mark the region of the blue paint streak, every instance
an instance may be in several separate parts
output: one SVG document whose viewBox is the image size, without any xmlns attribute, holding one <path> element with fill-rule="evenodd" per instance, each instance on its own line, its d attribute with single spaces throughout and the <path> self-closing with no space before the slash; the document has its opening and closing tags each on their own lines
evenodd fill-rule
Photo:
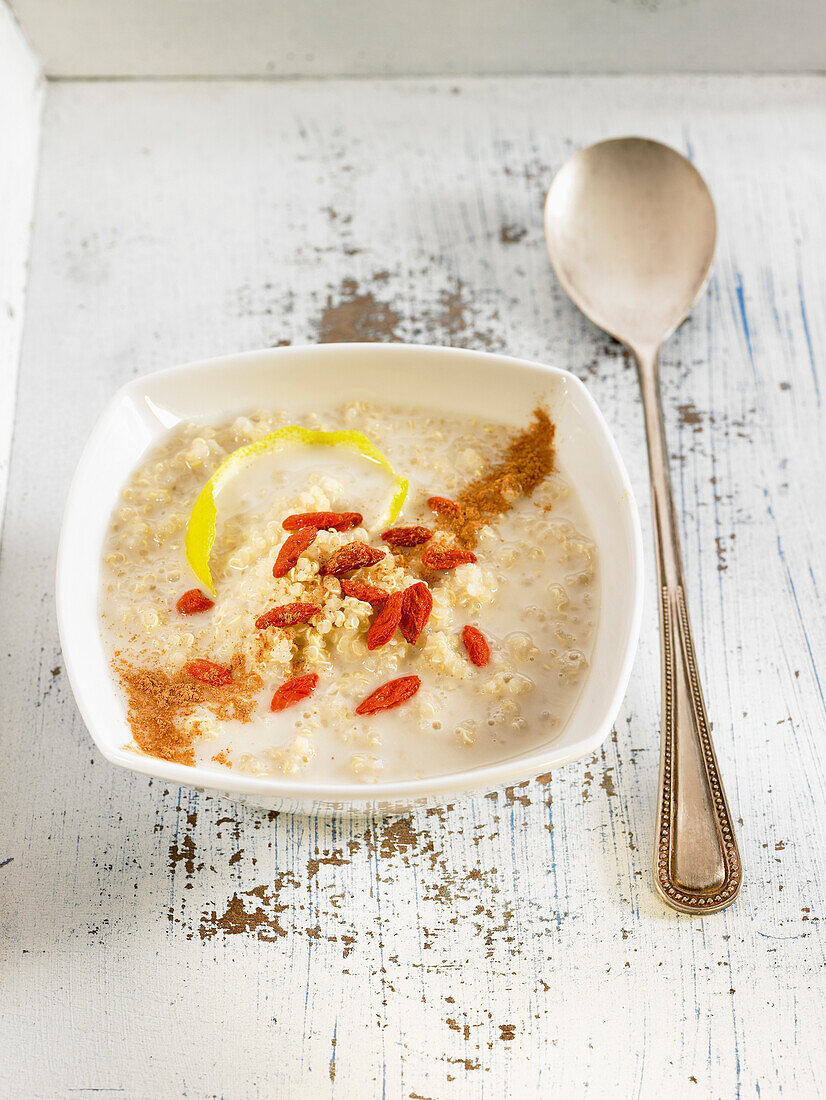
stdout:
<svg viewBox="0 0 826 1100">
<path fill-rule="evenodd" d="M 811 368 L 817 402 L 818 408 L 821 403 L 819 386 L 812 342 L 804 299 L 803 289 L 800 281 L 798 278 L 798 292 L 800 303 L 801 316 L 808 349 Z"/>
<path fill-rule="evenodd" d="M 560 911 L 559 887 L 558 878 L 555 845 L 553 822 L 553 803 L 551 798 L 548 807 L 548 819 L 550 842 L 551 871 L 553 879 L 554 902 L 556 919 L 557 933 L 561 930 L 562 917 Z"/>
<path fill-rule="evenodd" d="M 741 322 L 747 346 L 750 363 L 756 380 L 758 378 L 756 370 L 750 330 L 747 317 L 744 296 L 744 292 L 742 278 L 738 273 L 736 277 L 735 291 L 738 303 Z"/>
<path fill-rule="evenodd" d="M 778 554 L 783 565 L 802 631 L 805 644 L 808 652 L 814 678 L 817 685 L 822 704 L 826 709 L 826 702 L 811 644 L 792 576 L 783 549 L 779 533 L 776 533 L 776 539 Z M 768 511 L 773 520 L 775 519 L 773 511 L 770 504 L 768 504 Z M 764 496 L 769 497 L 767 492 L 764 488 Z"/>
<path fill-rule="evenodd" d="M 2 862 L 0 862 L 0 868 L 7 866 L 8 864 L 12 862 L 14 857 L 10 857 L 8 858 Z"/>
<path fill-rule="evenodd" d="M 777 331 L 782 335 L 784 332 L 784 327 L 778 310 L 773 277 L 770 270 L 764 270 L 764 278 L 766 285 L 767 295 L 770 301 Z M 788 324 L 785 331 L 788 336 Z"/>
<path fill-rule="evenodd" d="M 170 895 L 170 910 L 174 913 L 175 909 L 176 899 L 175 883 L 176 877 L 174 870 L 168 876 Z M 179 810 L 176 815 L 173 843 L 177 850 L 180 828 L 180 824 L 181 814 Z M 184 800 L 184 788 L 179 786 L 177 790 L 177 800 L 176 805 L 181 807 Z"/>
<path fill-rule="evenodd" d="M 375 841 L 373 859 L 375 877 L 376 921 L 378 925 L 378 943 L 380 967 L 379 974 L 383 993 L 385 989 L 384 973 L 386 973 L 385 966 L 383 916 L 381 900 L 381 881 L 379 861 L 379 851 L 380 843 L 378 834 L 377 819 L 374 815 L 368 827 L 372 829 L 373 836 Z M 381 1063 L 382 1069 L 381 1092 L 382 1100 L 386 1100 L 386 1086 L 387 1064 L 386 1047 L 384 1035 L 387 1019 L 386 996 L 383 996 L 382 1016 L 384 1025 L 381 1029 Z"/>
<path fill-rule="evenodd" d="M 332 1056 L 330 1062 L 331 1075 L 334 1083 L 335 1075 L 337 1047 L 337 1018 L 334 1024 L 333 1047 Z"/>
<path fill-rule="evenodd" d="M 735 1064 L 736 1070 L 735 1096 L 740 1097 L 742 1088 L 741 1065 L 737 1019 L 733 996 L 731 1003 L 732 1015 L 733 1040 Z M 730 945 L 726 947 L 729 978 L 733 985 L 734 978 L 733 977 Z"/>
</svg>

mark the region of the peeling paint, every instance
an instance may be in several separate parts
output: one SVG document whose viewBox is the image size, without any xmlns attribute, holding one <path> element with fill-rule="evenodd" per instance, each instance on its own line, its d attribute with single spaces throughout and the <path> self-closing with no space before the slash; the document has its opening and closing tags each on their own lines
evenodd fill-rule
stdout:
<svg viewBox="0 0 826 1100">
<path fill-rule="evenodd" d="M 219 915 L 215 909 L 202 916 L 199 929 L 201 941 L 208 940 L 220 933 L 224 935 L 250 934 L 259 940 L 270 941 L 288 934 L 287 929 L 281 924 L 280 915 L 288 910 L 289 906 L 281 902 L 281 893 L 286 886 L 297 887 L 298 883 L 292 875 L 286 873 L 277 875 L 272 886 L 260 885 L 240 893 L 233 893 L 223 913 Z"/>
<path fill-rule="evenodd" d="M 696 432 L 701 432 L 703 428 L 703 414 L 691 403 L 678 405 L 677 409 L 679 416 L 679 423 L 681 427 L 691 427 Z"/>
<path fill-rule="evenodd" d="M 391 305 L 376 298 L 372 291 L 360 291 L 355 279 L 345 278 L 336 294 L 328 296 L 326 305 L 318 322 L 318 337 L 321 342 L 391 341 L 399 338 L 397 330 L 402 317 Z"/>
<path fill-rule="evenodd" d="M 500 241 L 504 244 L 515 244 L 522 240 L 528 232 L 525 226 L 514 224 L 509 224 L 501 226 L 500 233 Z"/>
</svg>

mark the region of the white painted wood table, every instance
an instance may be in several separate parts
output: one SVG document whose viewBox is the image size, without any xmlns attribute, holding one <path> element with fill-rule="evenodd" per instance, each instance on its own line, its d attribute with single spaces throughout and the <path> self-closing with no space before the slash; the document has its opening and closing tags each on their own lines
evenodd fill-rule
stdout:
<svg viewBox="0 0 826 1100">
<path fill-rule="evenodd" d="M 3 783 L 0 1092 L 4 1097 L 430 1097 L 814 1097 L 823 1091 L 825 825 L 823 688 L 824 394 L 826 387 L 826 80 L 819 78 L 517 78 L 451 81 L 58 83 L 48 88 L 0 570 Z M 647 537 L 648 603 L 636 668 L 613 735 L 595 757 L 466 805 L 392 821 L 272 817 L 112 769 L 94 751 L 65 682 L 53 611 L 54 553 L 67 486 L 86 435 L 114 389 L 140 372 L 232 350 L 350 336 L 495 348 L 569 368 L 585 380 L 608 418 L 633 476 Z M 691 601 L 717 746 L 741 843 L 746 883 L 734 908 L 701 921 L 662 908 L 650 874 L 658 747 L 658 659 L 643 424 L 634 373 L 621 351 L 571 307 L 548 270 L 540 206 L 553 172 L 578 145 L 629 131 L 651 135 L 685 150 L 707 177 L 718 205 L 721 239 L 709 291 L 663 354 L 664 399 Z"/>
</svg>

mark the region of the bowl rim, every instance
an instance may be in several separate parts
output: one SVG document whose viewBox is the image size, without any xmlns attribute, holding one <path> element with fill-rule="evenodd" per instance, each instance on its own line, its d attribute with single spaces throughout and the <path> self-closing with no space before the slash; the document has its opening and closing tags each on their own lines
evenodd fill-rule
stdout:
<svg viewBox="0 0 826 1100">
<path fill-rule="evenodd" d="M 637 650 L 643 610 L 643 547 L 639 511 L 627 469 L 603 413 L 583 382 L 569 370 L 531 360 L 490 352 L 436 345 L 393 342 L 350 342 L 296 345 L 250 350 L 180 364 L 139 376 L 122 385 L 108 401 L 84 445 L 67 494 L 57 551 L 55 596 L 58 629 L 66 670 L 79 712 L 94 743 L 105 758 L 117 766 L 176 784 L 231 795 L 257 796 L 325 805 L 339 804 L 366 809 L 384 801 L 403 800 L 411 803 L 437 796 L 440 800 L 515 783 L 581 758 L 596 750 L 608 735 L 625 695 Z M 591 734 L 568 748 L 553 750 L 553 745 L 537 746 L 521 754 L 433 777 L 375 782 L 370 784 L 317 782 L 245 774 L 237 771 L 179 764 L 156 758 L 127 747 L 111 748 L 95 727 L 88 701 L 100 684 L 84 679 L 76 649 L 68 602 L 67 530 L 79 496 L 84 489 L 95 448 L 126 398 L 163 378 L 192 375 L 209 368 L 233 369 L 237 365 L 269 358 L 329 355 L 343 352 L 392 357 L 397 354 L 428 356 L 432 353 L 457 358 L 497 361 L 503 368 L 529 368 L 561 377 L 588 407 L 606 444 L 627 501 L 632 569 L 628 580 L 632 598 L 630 627 L 623 642 L 623 655 L 615 685 Z"/>
</svg>

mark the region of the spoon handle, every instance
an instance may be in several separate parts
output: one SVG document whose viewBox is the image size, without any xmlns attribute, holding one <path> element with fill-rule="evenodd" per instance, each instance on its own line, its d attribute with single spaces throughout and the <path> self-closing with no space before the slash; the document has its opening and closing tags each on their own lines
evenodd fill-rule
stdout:
<svg viewBox="0 0 826 1100">
<path fill-rule="evenodd" d="M 742 883 L 742 870 L 737 844 L 711 738 L 690 625 L 672 493 L 659 390 L 657 348 L 635 350 L 644 405 L 651 479 L 661 627 L 662 731 L 654 867 L 654 883 L 664 903 L 686 914 L 700 915 L 721 910 L 734 902 Z"/>
</svg>

